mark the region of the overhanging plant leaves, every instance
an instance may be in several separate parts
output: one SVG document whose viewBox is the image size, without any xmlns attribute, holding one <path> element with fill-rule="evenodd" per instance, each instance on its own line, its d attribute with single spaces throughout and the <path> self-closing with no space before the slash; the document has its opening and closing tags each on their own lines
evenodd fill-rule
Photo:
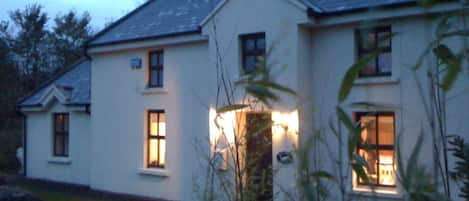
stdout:
<svg viewBox="0 0 469 201">
<path fill-rule="evenodd" d="M 433 51 L 434 53 L 441 62 L 446 68 L 446 72 L 444 76 L 443 81 L 441 84 L 441 88 L 445 91 L 449 91 L 452 87 L 457 79 L 457 78 L 461 71 L 462 67 L 463 56 L 462 54 L 456 55 L 453 53 L 449 47 L 443 44 L 439 44 Z"/>
<path fill-rule="evenodd" d="M 242 104 L 234 104 L 225 106 L 222 107 L 217 109 L 217 113 L 222 113 L 238 110 L 244 109 L 244 108 L 248 107 L 248 105 Z"/>
<path fill-rule="evenodd" d="M 340 88 L 338 99 L 338 102 L 341 103 L 346 100 L 352 88 L 356 78 L 358 77 L 360 71 L 370 62 L 377 56 L 377 52 L 376 52 L 362 58 L 356 63 L 351 66 L 346 73 L 341 83 Z"/>
</svg>

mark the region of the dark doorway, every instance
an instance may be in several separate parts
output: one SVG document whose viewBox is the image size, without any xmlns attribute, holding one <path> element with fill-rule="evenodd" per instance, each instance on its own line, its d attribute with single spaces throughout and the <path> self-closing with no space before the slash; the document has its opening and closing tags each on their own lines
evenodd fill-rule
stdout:
<svg viewBox="0 0 469 201">
<path fill-rule="evenodd" d="M 258 201 L 269 201 L 273 200 L 273 186 L 272 163 L 272 122 L 270 113 L 246 113 L 246 157 L 247 179 L 247 192 L 252 196 L 249 196 Z"/>
</svg>

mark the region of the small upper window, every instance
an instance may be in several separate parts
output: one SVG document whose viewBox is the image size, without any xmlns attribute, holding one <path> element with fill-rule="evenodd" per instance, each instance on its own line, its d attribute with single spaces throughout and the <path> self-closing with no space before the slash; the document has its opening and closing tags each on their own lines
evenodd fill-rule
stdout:
<svg viewBox="0 0 469 201">
<path fill-rule="evenodd" d="M 59 157 L 68 157 L 69 153 L 69 115 L 65 113 L 56 113 L 58 114 L 54 114 L 54 126 L 53 131 L 54 129 L 53 142 L 53 155 Z"/>
<path fill-rule="evenodd" d="M 148 83 L 148 87 L 150 88 L 154 88 L 163 87 L 163 71 L 164 59 L 164 55 L 163 51 L 156 51 L 154 52 L 150 52 L 149 55 L 149 71 L 148 75 L 149 75 Z"/>
<path fill-rule="evenodd" d="M 365 57 L 371 54 L 376 51 L 379 51 L 378 55 L 369 63 L 363 68 L 359 75 L 361 77 L 384 76 L 391 76 L 392 72 L 392 59 L 391 36 L 391 27 L 388 26 L 384 27 L 380 27 L 368 29 L 361 29 L 356 31 L 358 43 L 358 57 L 361 58 Z"/>
<path fill-rule="evenodd" d="M 357 113 L 356 116 L 359 123 L 363 130 L 361 134 L 361 137 L 363 144 L 359 143 L 357 152 L 366 160 L 368 167 L 367 173 L 370 184 L 378 186 L 395 187 L 396 183 L 395 168 L 394 135 L 395 137 L 394 118 L 394 113 L 390 112 L 378 112 L 376 113 Z M 358 184 L 366 184 L 360 179 L 358 179 Z"/>
<path fill-rule="evenodd" d="M 261 65 L 262 67 L 265 63 L 260 63 L 265 61 L 264 56 L 265 58 L 266 47 L 265 34 L 263 33 L 256 33 L 258 34 L 253 34 L 245 35 L 241 36 L 242 48 L 242 62 L 243 72 L 246 74 L 252 73 L 252 72 L 256 71 L 257 66 Z"/>
</svg>

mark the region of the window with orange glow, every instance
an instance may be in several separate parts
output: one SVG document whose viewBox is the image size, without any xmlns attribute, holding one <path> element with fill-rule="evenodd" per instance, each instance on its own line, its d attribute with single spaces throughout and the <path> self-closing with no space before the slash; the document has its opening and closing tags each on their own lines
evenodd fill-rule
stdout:
<svg viewBox="0 0 469 201">
<path fill-rule="evenodd" d="M 165 127 L 166 121 L 165 112 L 162 110 L 154 110 L 148 112 L 148 123 L 147 158 L 147 168 L 165 168 L 165 161 L 166 139 L 166 125 Z"/>
<path fill-rule="evenodd" d="M 394 169 L 395 165 L 394 139 L 395 124 L 394 113 L 390 112 L 381 112 L 377 113 L 357 113 L 356 115 L 362 129 L 361 138 L 363 143 L 359 143 L 358 148 L 358 153 L 368 162 L 368 168 L 367 172 L 371 186 L 372 185 L 394 187 L 396 184 L 396 179 Z M 358 184 L 366 184 L 362 180 L 358 178 Z"/>
</svg>

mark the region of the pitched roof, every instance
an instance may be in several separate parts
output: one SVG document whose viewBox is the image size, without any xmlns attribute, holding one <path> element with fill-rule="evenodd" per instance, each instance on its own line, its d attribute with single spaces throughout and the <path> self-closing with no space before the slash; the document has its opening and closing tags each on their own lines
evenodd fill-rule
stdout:
<svg viewBox="0 0 469 201">
<path fill-rule="evenodd" d="M 61 75 L 52 80 L 47 84 L 37 90 L 30 95 L 19 102 L 17 106 L 23 107 L 42 106 L 42 100 L 45 95 L 53 88 L 57 89 L 65 96 L 66 100 L 66 105 L 85 105 L 90 104 L 91 84 L 91 62 L 88 60 L 81 60 L 74 65 L 70 67 L 70 69 Z"/>
<path fill-rule="evenodd" d="M 409 4 L 417 2 L 414 0 L 302 0 L 307 6 L 316 8 L 315 12 L 322 14 L 340 13 L 365 9 L 380 7 L 389 6 L 393 6 Z"/>
<path fill-rule="evenodd" d="M 89 41 L 88 45 L 94 46 L 138 40 L 181 34 L 200 32 L 199 24 L 215 7 L 221 0 L 149 0 L 149 1 L 120 19 L 99 33 Z"/>
</svg>

